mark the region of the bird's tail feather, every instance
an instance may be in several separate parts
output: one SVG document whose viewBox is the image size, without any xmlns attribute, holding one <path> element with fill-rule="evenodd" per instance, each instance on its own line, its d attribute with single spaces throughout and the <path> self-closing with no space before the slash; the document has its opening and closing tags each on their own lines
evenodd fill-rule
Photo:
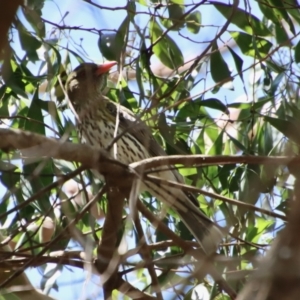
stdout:
<svg viewBox="0 0 300 300">
<path fill-rule="evenodd" d="M 143 190 L 147 190 L 151 192 L 151 194 L 161 201 L 165 203 L 170 207 L 176 210 L 179 215 L 184 223 L 194 236 L 199 243 L 203 250 L 207 255 L 211 254 L 216 251 L 217 247 L 221 241 L 225 233 L 212 221 L 206 216 L 200 210 L 183 191 L 175 188 L 161 185 L 157 182 L 155 184 L 151 182 L 143 182 L 142 187 L 144 184 Z"/>
<path fill-rule="evenodd" d="M 185 212 L 181 211 L 177 211 L 181 219 L 189 230 L 190 230 L 193 235 L 200 244 L 206 254 L 209 255 L 215 252 L 222 239 L 224 234 L 220 228 L 215 224 L 211 221 L 205 218 L 201 218 L 198 214 L 190 211 Z"/>
</svg>

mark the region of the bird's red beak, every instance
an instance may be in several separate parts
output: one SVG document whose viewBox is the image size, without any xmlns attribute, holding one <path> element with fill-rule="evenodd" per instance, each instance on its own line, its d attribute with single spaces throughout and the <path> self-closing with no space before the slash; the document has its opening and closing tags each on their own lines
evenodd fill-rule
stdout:
<svg viewBox="0 0 300 300">
<path fill-rule="evenodd" d="M 118 63 L 115 61 L 108 61 L 110 62 L 106 62 L 100 65 L 98 65 L 98 67 L 96 71 L 96 74 L 99 75 L 106 73 L 115 65 Z"/>
</svg>

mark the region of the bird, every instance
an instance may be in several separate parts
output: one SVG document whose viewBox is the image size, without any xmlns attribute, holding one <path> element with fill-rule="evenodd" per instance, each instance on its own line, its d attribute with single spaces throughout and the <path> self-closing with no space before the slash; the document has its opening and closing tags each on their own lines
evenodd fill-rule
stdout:
<svg viewBox="0 0 300 300">
<path fill-rule="evenodd" d="M 109 153 L 116 159 L 125 164 L 129 164 L 149 158 L 159 156 L 167 156 L 166 152 L 155 139 L 151 133 L 151 129 L 130 110 L 118 103 L 114 102 L 104 95 L 103 91 L 106 87 L 108 74 L 111 68 L 118 63 L 114 61 L 109 61 L 102 64 L 89 63 L 87 62 L 82 63 L 71 72 L 67 79 L 65 89 L 70 102 L 77 116 L 77 125 L 81 141 L 99 149 L 109 150 Z M 139 192 L 148 191 L 153 196 L 177 212 L 180 218 L 198 242 L 205 254 L 211 254 L 215 252 L 224 235 L 223 229 L 210 219 L 200 210 L 198 201 L 192 194 L 170 186 L 166 187 L 156 182 L 142 180 L 140 186 Z M 167 180 L 183 183 L 185 182 L 177 170 L 172 165 L 170 169 L 158 170 L 152 170 L 154 176 Z M 121 137 L 115 141 L 117 145 L 114 149 L 111 145 L 116 133 Z M 118 127 L 116 132 L 116 123 Z"/>
</svg>

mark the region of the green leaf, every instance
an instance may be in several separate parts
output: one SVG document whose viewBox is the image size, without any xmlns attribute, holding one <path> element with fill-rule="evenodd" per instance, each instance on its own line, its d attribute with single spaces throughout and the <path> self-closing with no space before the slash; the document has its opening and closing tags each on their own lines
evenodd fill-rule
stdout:
<svg viewBox="0 0 300 300">
<path fill-rule="evenodd" d="M 295 48 L 294 58 L 296 63 L 299 63 L 300 61 L 300 42 L 299 40 Z"/>
<path fill-rule="evenodd" d="M 169 18 L 161 18 L 160 20 L 161 24 L 167 28 L 171 28 L 171 30 L 176 31 L 177 31 L 184 26 L 184 17 L 183 19 L 184 11 L 184 7 L 175 3 L 172 1 L 174 3 L 170 3 L 168 6 L 168 8 Z"/>
<path fill-rule="evenodd" d="M 25 92 L 25 84 L 22 79 L 22 75 L 21 71 L 19 67 L 14 60 L 4 60 L 2 67 L 2 77 L 7 87 L 11 88 L 11 89 L 15 95 L 16 99 L 18 94 L 24 97 L 25 98 L 27 98 L 27 94 Z"/>
<path fill-rule="evenodd" d="M 229 104 L 226 106 L 229 108 L 237 108 L 243 110 L 247 110 L 251 109 L 255 110 L 259 109 L 264 106 L 264 105 L 272 100 L 272 98 L 270 97 L 261 97 L 263 98 L 259 98 L 257 102 L 253 103 L 238 102 Z"/>
<path fill-rule="evenodd" d="M 286 71 L 286 68 L 283 66 L 278 64 L 278 61 L 277 63 L 273 61 L 269 60 L 266 61 L 268 68 L 277 73 L 281 73 Z"/>
<path fill-rule="evenodd" d="M 272 34 L 270 32 L 268 29 L 259 19 L 247 12 L 239 8 L 238 8 L 234 11 L 233 12 L 233 7 L 232 5 L 228 5 L 218 2 L 212 2 L 212 3 L 220 13 L 224 16 L 226 20 L 230 18 L 231 22 L 248 33 L 252 35 L 268 36 Z"/>
<path fill-rule="evenodd" d="M 212 52 L 210 62 L 211 72 L 213 80 L 217 83 L 221 81 L 227 81 L 231 80 L 230 72 L 228 67 L 226 63 L 221 55 L 216 42 L 212 42 Z"/>
<path fill-rule="evenodd" d="M 201 25 L 201 13 L 198 11 L 194 11 L 186 17 L 186 22 L 187 28 L 191 33 L 196 34 L 200 31 Z"/>
<path fill-rule="evenodd" d="M 182 221 L 179 221 L 177 224 L 177 229 L 179 232 L 179 236 L 184 240 L 193 240 L 194 237 L 193 236 L 191 233 L 191 232 Z"/>
<path fill-rule="evenodd" d="M 244 81 L 243 76 L 243 61 L 240 57 L 240 56 L 235 53 L 228 45 L 227 47 L 229 50 L 234 60 L 237 71 L 242 81 Z"/>
<path fill-rule="evenodd" d="M 29 59 L 33 61 L 39 60 L 37 55 L 36 50 L 41 47 L 42 43 L 38 40 L 31 34 L 26 30 L 24 26 L 20 24 L 18 27 L 18 30 L 20 42 L 22 48 L 27 54 Z"/>
<path fill-rule="evenodd" d="M 157 127 L 158 125 L 158 129 L 162 137 L 163 137 L 167 144 L 174 148 L 174 136 L 175 132 L 172 131 L 170 126 L 167 124 L 166 117 L 164 113 L 160 113 L 159 115 L 158 122 Z"/>
<path fill-rule="evenodd" d="M 219 99 L 213 98 L 209 98 L 211 99 L 201 100 L 200 105 L 206 107 L 208 107 L 214 109 L 219 110 L 227 114 L 229 114 L 228 107 L 222 103 Z"/>
<path fill-rule="evenodd" d="M 6 87 L 4 84 L 0 89 L 0 100 L 1 98 L 0 106 L 0 117 L 9 116 L 9 111 L 8 106 L 10 97 L 9 94 L 4 94 L 6 89 Z"/>
<path fill-rule="evenodd" d="M 288 9 L 288 13 L 298 22 L 298 25 L 300 22 L 300 18 L 299 9 L 293 9 L 299 6 L 297 5 L 299 5 L 297 0 L 284 0 L 286 1 L 282 1 L 280 7 L 285 6 L 286 9 Z"/>
<path fill-rule="evenodd" d="M 227 135 L 232 143 L 234 144 L 236 148 L 240 150 L 245 154 L 249 153 L 248 152 L 248 150 L 245 146 L 245 145 L 229 134 L 227 132 Z"/>
<path fill-rule="evenodd" d="M 115 102 L 119 103 L 129 109 L 133 111 L 138 109 L 139 108 L 136 99 L 129 88 L 127 83 L 123 78 L 122 81 L 117 84 L 120 84 L 122 88 L 120 91 L 117 86 L 117 90 L 118 91 L 114 90 L 116 92 L 115 94 L 117 98 L 116 100 L 118 100 Z M 113 91 L 112 88 L 111 91 Z"/>
<path fill-rule="evenodd" d="M 287 12 L 287 8 L 291 8 L 288 5 L 284 8 L 285 2 L 286 1 L 276 0 L 267 0 L 262 2 L 258 2 L 260 8 L 264 15 L 274 23 L 282 25 L 281 24 L 282 19 L 284 19 L 289 25 L 290 29 L 293 34 L 295 34 L 295 30 L 293 22 L 290 18 Z"/>
<path fill-rule="evenodd" d="M 292 120 L 287 121 L 287 120 L 265 116 L 264 119 L 267 123 L 268 122 L 285 136 L 292 140 L 293 141 L 298 144 L 300 144 L 300 134 L 299 136 L 300 128 L 300 123 L 296 120 L 290 121 Z"/>
<path fill-rule="evenodd" d="M 258 1 L 258 5 L 261 11 L 267 19 L 271 20 L 272 22 L 277 24 L 280 23 L 279 20 L 282 19 L 277 17 L 281 14 L 280 13 L 276 7 L 270 7 L 270 1 L 266 0 L 263 2 Z"/>
<path fill-rule="evenodd" d="M 98 42 L 98 46 L 100 51 L 105 58 L 109 60 L 114 60 L 120 62 L 121 54 L 125 47 L 128 34 L 130 20 L 128 16 L 123 20 L 123 21 L 116 33 L 104 33 L 100 32 L 100 34 Z"/>
<path fill-rule="evenodd" d="M 275 27 L 275 33 L 276 39 L 278 44 L 284 43 L 288 43 L 287 42 L 291 45 L 290 40 L 289 42 L 289 37 L 285 29 L 282 25 L 283 24 L 276 24 L 274 25 Z"/>
<path fill-rule="evenodd" d="M 29 163 L 24 157 L 23 162 L 23 172 L 27 175 L 23 176 L 28 180 L 28 187 L 32 194 L 37 193 L 44 187 L 52 183 L 54 175 L 53 165 L 53 161 L 50 159 L 42 159 L 32 163 L 32 159 L 29 159 Z M 31 204 L 42 213 L 48 213 L 51 209 L 50 196 L 50 192 L 45 192 L 40 194 L 36 201 Z M 35 176 L 33 181 L 32 174 L 36 174 L 39 176 Z"/>
<path fill-rule="evenodd" d="M 62 124 L 57 111 L 57 108 L 54 102 L 52 101 L 44 101 L 40 99 L 35 99 L 35 105 L 48 113 L 56 123 L 60 131 L 60 134 L 63 135 L 64 131 L 63 133 L 62 128 L 66 128 Z"/>
<path fill-rule="evenodd" d="M 214 136 L 212 139 L 213 144 L 212 145 L 207 154 L 210 155 L 218 155 L 222 154 L 223 145 L 223 135 L 224 131 L 223 129 L 220 133 L 218 129 L 213 129 L 215 130 L 211 130 L 211 137 Z M 213 175 L 218 173 L 217 169 L 218 168 L 214 166 L 211 168 L 209 168 L 209 175 L 211 172 L 212 177 L 211 178 L 215 177 L 215 175 Z"/>
<path fill-rule="evenodd" d="M 259 153 L 261 153 L 261 155 L 270 155 L 270 152 L 273 148 L 273 136 L 272 127 L 269 123 L 265 122 L 259 126 L 257 126 L 257 132 L 256 136 L 258 148 Z M 269 166 L 267 166 L 266 169 L 269 169 Z M 265 168 L 265 166 L 261 167 L 264 168 Z"/>
<path fill-rule="evenodd" d="M 126 8 L 128 12 L 128 14 L 130 21 L 134 23 L 134 18 L 136 15 L 136 4 L 134 0 L 129 0 L 127 4 L 127 8 Z"/>
<path fill-rule="evenodd" d="M 167 235 L 166 235 L 162 232 L 160 230 L 156 229 L 156 242 L 159 242 L 164 241 L 168 239 Z M 169 226 L 169 222 L 168 218 L 165 217 L 165 218 L 160 221 L 165 224 L 167 226 Z"/>
<path fill-rule="evenodd" d="M 248 240 L 254 243 L 257 243 L 262 234 L 264 234 L 266 229 L 275 223 L 274 222 L 273 220 L 266 220 L 262 218 L 257 217 L 256 219 L 256 223 L 255 227 L 249 227 L 247 231 L 247 240 Z"/>
<path fill-rule="evenodd" d="M 237 8 L 234 12 L 233 9 L 233 5 L 229 5 L 222 3 L 213 1 L 211 2 L 220 13 L 224 16 L 226 20 L 230 19 L 233 24 L 242 29 L 250 34 L 265 36 L 271 35 L 271 33 L 267 27 L 256 17 L 252 15 L 244 10 Z"/>
<path fill-rule="evenodd" d="M 280 84 L 283 79 L 285 79 L 286 75 L 283 71 L 282 73 L 278 74 L 272 82 L 270 89 L 267 94 L 274 95 L 276 91 L 279 87 Z"/>
<path fill-rule="evenodd" d="M 77 53 L 71 49 L 69 48 L 67 48 L 68 52 L 72 54 L 80 64 L 84 62 L 84 59 Z"/>
<path fill-rule="evenodd" d="M 41 107 L 39 102 L 37 101 L 38 97 L 38 88 L 37 88 L 33 98 L 30 105 L 27 116 L 29 119 L 25 121 L 25 124 L 24 129 L 30 131 L 44 135 L 45 135 L 44 119 L 42 113 Z"/>
<path fill-rule="evenodd" d="M 169 1 L 175 4 L 177 4 L 183 6 L 184 4 L 184 0 L 171 0 Z"/>
<path fill-rule="evenodd" d="M 27 6 L 28 7 L 33 10 L 41 10 L 44 6 L 45 0 L 28 0 L 25 2 Z"/>
<path fill-rule="evenodd" d="M 259 3 L 259 6 L 262 11 L 266 17 L 270 19 L 278 27 L 280 26 L 283 30 L 284 31 L 285 31 L 282 23 L 282 19 L 284 19 L 289 26 L 290 30 L 293 34 L 296 34 L 293 20 L 289 16 L 288 12 L 292 14 L 293 9 L 289 9 L 292 7 L 286 2 L 288 1 L 276 0 L 266 0 L 266 1 Z"/>
<path fill-rule="evenodd" d="M 34 29 L 36 33 L 38 36 L 43 38 L 45 35 L 45 24 L 41 18 L 42 14 L 41 10 L 35 8 L 33 9 L 29 8 L 29 6 L 25 6 L 23 9 L 24 15 L 27 20 Z"/>
<path fill-rule="evenodd" d="M 149 7 L 148 6 L 147 0 L 137 0 L 138 3 L 144 6 L 145 6 Z"/>
<path fill-rule="evenodd" d="M 243 54 L 254 57 L 264 58 L 268 54 L 271 47 L 272 47 L 272 43 L 265 39 L 253 36 L 242 32 L 234 31 L 229 31 L 230 34 L 236 42 L 240 48 Z"/>
<path fill-rule="evenodd" d="M 143 61 L 145 57 L 145 53 L 142 52 L 142 51 L 144 48 L 144 44 L 142 43 L 140 50 L 141 55 L 138 58 L 138 60 L 136 66 L 136 79 L 139 91 L 140 91 L 139 96 L 139 102 L 141 102 L 141 101 L 145 96 L 144 86 L 142 82 L 143 77 L 142 72 L 143 74 L 143 65 L 146 63 Z"/>
<path fill-rule="evenodd" d="M 251 108 L 253 104 L 252 103 L 238 102 L 234 102 L 236 103 L 231 103 L 227 105 L 228 108 L 232 108 L 245 109 L 249 109 Z"/>
<path fill-rule="evenodd" d="M 1 172 L 1 178 L 0 176 L 1 182 L 8 190 L 12 190 L 15 188 L 16 184 L 20 182 L 20 173 L 18 172 L 15 173 L 14 171 L 18 169 L 15 167 L 16 168 L 12 169 L 8 172 L 9 171 L 3 172 Z"/>
<path fill-rule="evenodd" d="M 51 55 L 51 65 L 48 61 L 47 68 L 48 66 L 48 72 L 47 76 L 49 81 L 49 78 L 56 77 L 59 73 L 60 69 L 62 68 L 61 61 L 61 56 L 58 49 L 56 45 L 53 45 L 50 43 L 45 44 L 55 52 Z M 66 82 L 66 79 L 65 80 Z"/>
<path fill-rule="evenodd" d="M 201 97 L 193 101 L 186 102 L 184 106 L 179 110 L 177 115 L 176 116 L 176 122 L 186 122 L 186 118 L 190 118 L 192 121 L 197 119 L 199 116 L 200 108 L 202 100 L 201 100 L 202 98 Z"/>
<path fill-rule="evenodd" d="M 171 69 L 176 69 L 181 66 L 184 62 L 182 53 L 177 44 L 167 35 L 163 36 L 163 32 L 161 28 L 157 22 L 153 18 L 150 22 L 150 31 L 152 42 L 156 44 L 152 48 L 154 53 L 161 61 L 165 65 Z M 159 42 L 155 42 L 159 39 Z"/>
</svg>

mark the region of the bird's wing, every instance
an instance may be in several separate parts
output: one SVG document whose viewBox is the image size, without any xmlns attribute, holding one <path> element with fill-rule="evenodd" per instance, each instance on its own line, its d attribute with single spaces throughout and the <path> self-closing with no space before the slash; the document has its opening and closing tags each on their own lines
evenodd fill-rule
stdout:
<svg viewBox="0 0 300 300">
<path fill-rule="evenodd" d="M 122 106 L 122 110 L 120 110 L 119 116 L 120 126 L 121 130 L 128 130 L 135 138 L 138 141 L 149 151 L 150 157 L 162 156 L 166 156 L 167 154 L 154 138 L 151 131 L 147 125 L 143 121 L 139 119 L 128 109 Z M 112 115 L 115 120 L 117 113 L 117 104 L 111 101 L 105 96 L 105 104 L 107 109 Z M 185 183 L 182 177 L 177 170 L 173 168 L 172 172 L 175 178 L 178 182 Z M 192 203 L 198 207 L 199 207 L 199 204 L 195 197 L 190 192 L 185 193 Z M 172 180 L 172 178 L 169 179 Z"/>
<path fill-rule="evenodd" d="M 119 114 L 120 127 L 122 131 L 126 130 L 134 136 L 136 140 L 140 142 L 144 147 L 146 147 L 149 152 L 150 156 L 161 156 L 166 155 L 165 151 L 162 148 L 154 138 L 152 135 L 151 131 L 143 121 L 139 119 L 128 109 L 123 106 Z M 106 106 L 107 110 L 112 114 L 114 118 L 117 116 L 117 108 L 118 104 L 111 102 L 107 97 Z"/>
</svg>

